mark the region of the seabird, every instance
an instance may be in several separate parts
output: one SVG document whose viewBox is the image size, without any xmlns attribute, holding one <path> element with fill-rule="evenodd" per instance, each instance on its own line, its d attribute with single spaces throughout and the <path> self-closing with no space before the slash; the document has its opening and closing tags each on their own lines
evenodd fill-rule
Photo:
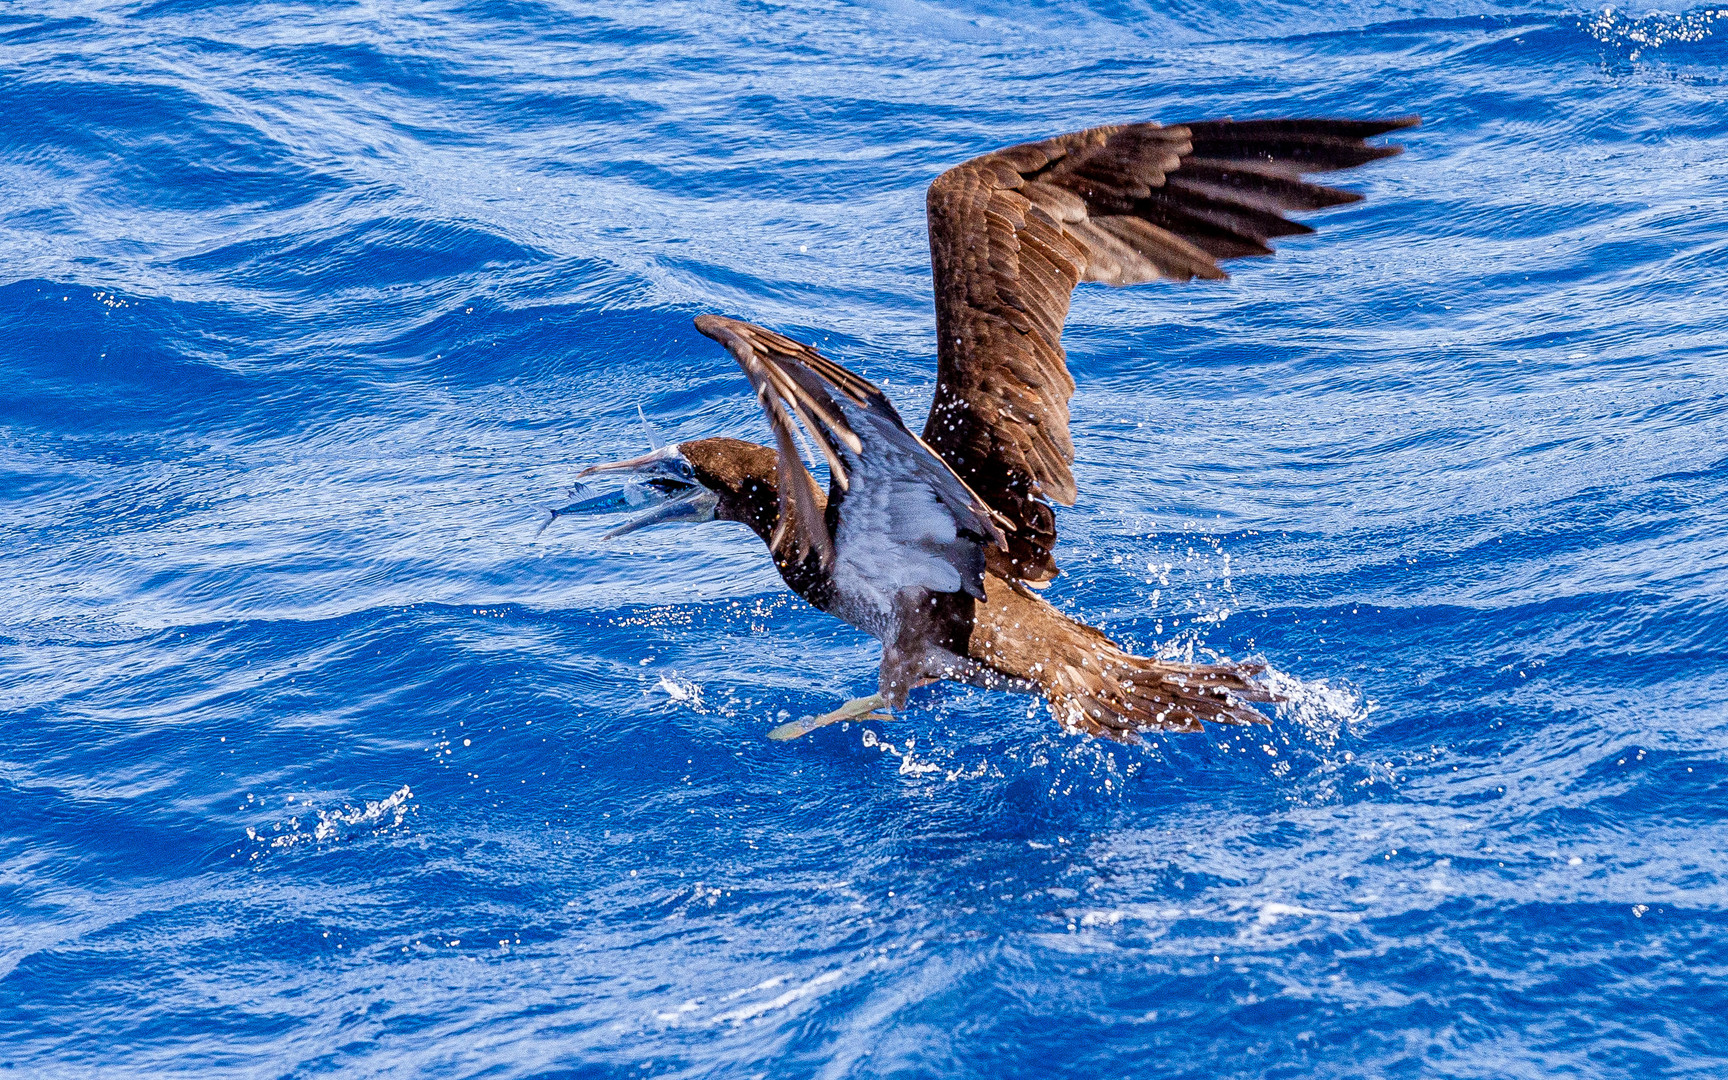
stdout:
<svg viewBox="0 0 1728 1080">
<path fill-rule="evenodd" d="M 755 389 L 776 439 L 774 448 L 730 438 L 704 438 L 658 449 L 640 458 L 584 469 L 580 476 L 627 474 L 660 505 L 608 534 L 609 538 L 662 522 L 723 520 L 744 523 L 766 543 L 785 582 L 810 604 L 876 637 L 883 645 L 877 692 L 773 729 L 769 738 L 790 739 L 826 724 L 901 710 L 912 688 L 941 680 L 1042 695 L 1065 730 L 1125 738 L 1140 730 L 1198 731 L 1203 723 L 1265 723 L 1250 703 L 1276 701 L 1256 663 L 1194 664 L 1140 657 L 1051 606 L 1036 591 L 1056 576 L 1054 504 L 1072 506 L 1076 497 L 1068 403 L 1075 386 L 1060 341 L 1072 291 L 1081 281 L 1123 285 L 1161 280 L 1224 279 L 1222 259 L 1271 254 L 1269 239 L 1314 231 L 1284 215 L 1359 201 L 1360 194 L 1307 182 L 1303 175 L 1352 168 L 1401 151 L 1366 139 L 1419 123 L 1408 119 L 1287 119 L 1103 126 L 995 151 L 946 171 L 929 187 L 927 205 L 937 325 L 937 389 L 921 436 L 911 432 L 880 388 L 807 346 L 768 329 L 710 313 L 695 318 L 696 329 L 728 348 Z M 800 428 L 827 461 L 826 495 L 799 455 Z M 623 497 L 603 494 L 555 513 L 617 509 Z"/>
</svg>

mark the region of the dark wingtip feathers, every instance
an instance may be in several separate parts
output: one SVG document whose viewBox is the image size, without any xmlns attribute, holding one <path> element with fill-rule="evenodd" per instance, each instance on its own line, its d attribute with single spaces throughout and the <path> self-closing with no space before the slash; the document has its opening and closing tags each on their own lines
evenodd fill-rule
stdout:
<svg viewBox="0 0 1728 1080">
<path fill-rule="evenodd" d="M 1419 116 L 1366 120 L 1326 118 L 1303 119 L 1289 118 L 1240 121 L 1208 121 L 1181 125 L 1189 131 L 1195 157 L 1244 157 L 1282 166 L 1296 173 L 1328 172 L 1355 167 L 1399 154 L 1404 150 L 1401 145 L 1369 145 L 1366 139 L 1419 125 Z"/>
</svg>

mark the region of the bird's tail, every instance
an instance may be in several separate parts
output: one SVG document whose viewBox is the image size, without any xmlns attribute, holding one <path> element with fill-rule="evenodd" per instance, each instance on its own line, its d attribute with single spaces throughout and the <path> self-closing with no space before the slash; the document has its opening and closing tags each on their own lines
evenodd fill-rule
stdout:
<svg viewBox="0 0 1728 1080">
<path fill-rule="evenodd" d="M 1274 702 L 1276 697 L 1255 679 L 1264 672 L 1264 666 L 1247 663 L 1196 664 L 1145 658 L 1114 647 L 1085 657 L 1086 663 L 1059 668 L 1048 682 L 1041 683 L 1053 713 L 1066 729 L 1123 739 L 1140 730 L 1202 731 L 1204 722 L 1224 724 L 1268 723 L 1267 719 L 1249 704 Z"/>
<path fill-rule="evenodd" d="M 1096 629 L 1069 618 L 1038 597 L 991 576 L 987 581 L 988 599 L 977 606 L 971 650 L 974 658 L 1038 685 L 1055 715 L 1067 730 L 1128 740 L 1139 730 L 1200 731 L 1204 723 L 1243 724 L 1269 722 L 1250 705 L 1279 700 L 1263 682 L 1264 664 L 1230 662 L 1201 664 L 1146 658 L 1127 652 Z"/>
</svg>

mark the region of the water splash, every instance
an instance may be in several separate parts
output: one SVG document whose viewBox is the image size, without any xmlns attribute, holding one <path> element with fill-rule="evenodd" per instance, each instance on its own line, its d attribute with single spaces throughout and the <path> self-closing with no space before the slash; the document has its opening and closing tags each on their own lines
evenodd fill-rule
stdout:
<svg viewBox="0 0 1728 1080">
<path fill-rule="evenodd" d="M 1718 21 L 1728 20 L 1728 9 L 1706 9 L 1683 13 L 1653 12 L 1640 16 L 1632 16 L 1610 5 L 1584 23 L 1585 30 L 1600 43 L 1625 51 L 1628 61 L 1637 62 L 1648 51 L 1680 44 L 1695 44 L 1710 38 L 1716 33 Z"/>
<path fill-rule="evenodd" d="M 916 738 L 908 736 L 904 751 L 892 740 L 879 738 L 874 731 L 866 727 L 861 733 L 861 743 L 866 748 L 875 748 L 885 754 L 898 758 L 900 762 L 898 773 L 903 776 L 924 776 L 944 772 L 942 766 L 926 761 L 919 761 L 915 755 Z M 957 769 L 950 781 L 961 774 Z"/>
<path fill-rule="evenodd" d="M 413 808 L 409 803 L 413 798 L 411 787 L 406 784 L 383 799 L 366 801 L 358 807 L 346 804 L 339 809 L 329 810 L 314 809 L 309 820 L 299 817 L 277 822 L 267 829 L 246 827 L 247 839 L 262 846 L 250 854 L 250 860 L 256 860 L 267 851 L 292 848 L 307 843 L 318 845 L 351 838 L 367 830 L 375 835 L 401 827 Z"/>
<path fill-rule="evenodd" d="M 679 676 L 675 673 L 662 673 L 652 689 L 664 693 L 671 702 L 685 705 L 694 711 L 701 712 L 703 704 L 702 687 L 693 681 Z"/>
<path fill-rule="evenodd" d="M 1302 679 L 1268 665 L 1264 677 L 1267 687 L 1280 698 L 1275 710 L 1279 721 L 1299 728 L 1322 750 L 1334 750 L 1340 737 L 1366 721 L 1377 704 L 1350 685 L 1325 678 Z"/>
</svg>

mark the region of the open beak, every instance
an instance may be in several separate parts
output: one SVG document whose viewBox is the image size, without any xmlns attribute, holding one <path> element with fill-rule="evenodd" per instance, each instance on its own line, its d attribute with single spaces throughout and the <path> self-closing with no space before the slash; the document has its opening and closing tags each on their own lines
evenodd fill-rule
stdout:
<svg viewBox="0 0 1728 1080">
<path fill-rule="evenodd" d="M 719 497 L 699 485 L 695 490 L 672 500 L 607 532 L 602 539 L 613 539 L 653 525 L 671 522 L 702 522 L 712 520 Z"/>
<path fill-rule="evenodd" d="M 649 506 L 649 511 L 607 532 L 602 539 L 611 539 L 654 525 L 671 522 L 701 522 L 713 519 L 719 496 L 698 482 L 689 464 L 673 444 L 637 458 L 587 468 L 578 473 L 578 480 L 596 475 L 616 474 L 626 478 L 622 490 L 594 495 L 551 510 L 541 530 L 557 518 L 568 515 L 588 515 Z"/>
</svg>

